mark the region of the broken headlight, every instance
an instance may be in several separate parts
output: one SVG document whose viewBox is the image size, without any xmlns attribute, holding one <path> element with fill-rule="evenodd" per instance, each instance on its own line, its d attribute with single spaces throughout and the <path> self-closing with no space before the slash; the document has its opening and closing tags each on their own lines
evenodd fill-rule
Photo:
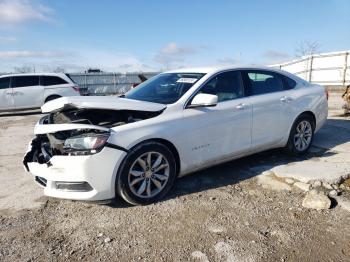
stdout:
<svg viewBox="0 0 350 262">
<path fill-rule="evenodd" d="M 65 140 L 64 144 L 63 149 L 66 153 L 79 154 L 93 154 L 98 152 L 103 148 L 107 141 L 109 137 L 109 133 L 98 134 L 94 133 L 87 133 L 85 134 L 80 135 L 72 137 L 71 137 Z"/>
</svg>

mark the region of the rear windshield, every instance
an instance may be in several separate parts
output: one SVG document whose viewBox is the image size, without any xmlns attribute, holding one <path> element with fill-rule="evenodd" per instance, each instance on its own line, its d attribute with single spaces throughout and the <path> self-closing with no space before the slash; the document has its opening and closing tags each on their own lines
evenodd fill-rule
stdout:
<svg viewBox="0 0 350 262">
<path fill-rule="evenodd" d="M 179 100 L 198 80 L 202 78 L 206 74 L 198 73 L 163 73 L 165 74 L 160 74 L 152 78 L 141 84 L 135 88 L 126 93 L 124 97 L 129 99 L 145 101 L 164 104 L 171 104 Z"/>
<path fill-rule="evenodd" d="M 76 83 L 72 78 L 70 75 L 71 74 L 65 74 L 75 85 Z"/>
</svg>

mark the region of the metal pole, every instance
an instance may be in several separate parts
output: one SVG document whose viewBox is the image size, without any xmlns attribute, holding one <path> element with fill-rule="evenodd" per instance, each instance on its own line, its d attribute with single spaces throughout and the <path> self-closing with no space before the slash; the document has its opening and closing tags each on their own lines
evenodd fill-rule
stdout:
<svg viewBox="0 0 350 262">
<path fill-rule="evenodd" d="M 346 52 L 345 55 L 345 59 L 343 71 L 343 82 L 342 80 L 343 84 L 343 87 L 345 87 L 346 83 L 346 75 L 347 71 L 348 63 L 349 52 Z"/>
<path fill-rule="evenodd" d="M 311 55 L 310 58 L 310 64 L 309 71 L 310 69 L 309 74 L 309 81 L 311 84 L 312 79 L 312 75 L 313 63 L 313 55 Z"/>
<path fill-rule="evenodd" d="M 114 89 L 114 93 L 117 93 L 116 82 L 116 74 L 114 71 L 113 75 L 113 79 Z"/>
<path fill-rule="evenodd" d="M 84 77 L 85 83 L 85 89 L 88 94 L 89 92 L 87 84 L 87 73 L 85 70 L 85 79 Z"/>
</svg>

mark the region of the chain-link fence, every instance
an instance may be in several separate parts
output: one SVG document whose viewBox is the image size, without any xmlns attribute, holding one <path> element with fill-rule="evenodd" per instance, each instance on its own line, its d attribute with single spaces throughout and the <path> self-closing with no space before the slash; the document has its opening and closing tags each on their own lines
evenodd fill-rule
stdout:
<svg viewBox="0 0 350 262">
<path fill-rule="evenodd" d="M 124 74 L 118 73 L 106 73 L 72 73 L 68 75 L 85 91 L 83 93 L 87 95 L 109 95 L 122 94 L 128 91 L 133 85 L 141 82 L 139 75 L 144 75 L 147 79 L 154 76 L 159 73 L 155 72 L 139 73 L 128 73 Z"/>
</svg>

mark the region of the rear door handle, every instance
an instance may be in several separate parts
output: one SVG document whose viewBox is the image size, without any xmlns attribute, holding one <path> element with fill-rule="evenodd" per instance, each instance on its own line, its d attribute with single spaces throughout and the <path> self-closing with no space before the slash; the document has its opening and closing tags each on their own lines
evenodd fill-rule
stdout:
<svg viewBox="0 0 350 262">
<path fill-rule="evenodd" d="M 246 106 L 244 103 L 241 103 L 237 105 L 236 108 L 236 109 L 240 110 L 244 110 Z"/>
<path fill-rule="evenodd" d="M 284 96 L 280 98 L 280 101 L 283 102 L 287 102 L 287 103 L 292 101 L 293 99 L 290 97 Z"/>
</svg>

